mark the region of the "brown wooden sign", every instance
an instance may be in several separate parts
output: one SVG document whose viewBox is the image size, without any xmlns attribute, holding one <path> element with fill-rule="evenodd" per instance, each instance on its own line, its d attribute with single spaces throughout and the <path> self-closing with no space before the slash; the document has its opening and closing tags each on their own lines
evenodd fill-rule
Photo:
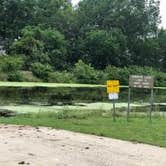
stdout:
<svg viewBox="0 0 166 166">
<path fill-rule="evenodd" d="M 129 79 L 129 87 L 134 88 L 139 88 L 148 89 L 152 89 L 154 86 L 154 78 L 150 76 L 143 76 L 135 75 L 131 75 Z"/>
</svg>

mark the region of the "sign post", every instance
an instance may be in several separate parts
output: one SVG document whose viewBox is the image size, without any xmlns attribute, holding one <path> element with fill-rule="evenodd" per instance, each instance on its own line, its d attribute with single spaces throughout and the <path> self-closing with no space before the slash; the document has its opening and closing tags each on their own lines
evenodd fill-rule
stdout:
<svg viewBox="0 0 166 166">
<path fill-rule="evenodd" d="M 112 100 L 113 100 L 113 121 L 116 121 L 116 105 L 115 107 L 116 102 L 115 102 L 119 97 L 120 88 L 120 84 L 118 80 L 110 80 L 108 81 L 107 82 L 107 92 L 109 95 L 109 99 Z"/>
<path fill-rule="evenodd" d="M 129 79 L 129 86 L 128 101 L 128 107 L 127 120 L 129 120 L 130 106 L 130 100 L 131 92 L 131 88 L 135 88 L 150 89 L 151 91 L 150 105 L 149 118 L 151 122 L 151 118 L 153 109 L 153 92 L 154 82 L 154 78 L 150 76 L 143 76 L 135 75 L 131 75 Z"/>
<path fill-rule="evenodd" d="M 129 85 L 128 92 L 128 104 L 127 117 L 127 121 L 129 121 L 130 111 L 130 104 L 131 96 L 130 98 L 131 94 L 131 87 Z"/>
<path fill-rule="evenodd" d="M 113 100 L 113 120 L 115 123 L 116 119 L 116 111 L 115 100 Z"/>
<path fill-rule="evenodd" d="M 152 88 L 151 90 L 151 99 L 150 103 L 151 103 L 150 113 L 149 118 L 150 116 L 150 122 L 152 119 L 152 115 L 153 109 L 153 105 L 154 93 Z"/>
</svg>

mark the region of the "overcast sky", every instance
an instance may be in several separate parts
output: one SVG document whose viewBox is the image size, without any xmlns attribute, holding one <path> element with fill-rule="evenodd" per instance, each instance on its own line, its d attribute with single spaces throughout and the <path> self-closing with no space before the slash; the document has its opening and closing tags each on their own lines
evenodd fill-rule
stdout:
<svg viewBox="0 0 166 166">
<path fill-rule="evenodd" d="M 162 22 L 162 26 L 166 28 L 166 0 L 160 0 L 161 6 L 161 12 Z M 73 4 L 74 5 L 75 5 L 81 0 L 72 0 Z"/>
</svg>

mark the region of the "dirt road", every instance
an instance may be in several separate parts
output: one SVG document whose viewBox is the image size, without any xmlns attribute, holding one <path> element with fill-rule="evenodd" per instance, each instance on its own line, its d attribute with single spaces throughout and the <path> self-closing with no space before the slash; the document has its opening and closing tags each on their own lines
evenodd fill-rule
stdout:
<svg viewBox="0 0 166 166">
<path fill-rule="evenodd" d="M 166 149 L 152 146 L 148 145 L 138 144 L 112 139 L 82 134 L 76 133 L 60 130 L 53 130 L 46 128 L 34 128 L 26 126 L 14 126 L 0 125 L 0 166 L 16 166 L 20 165 L 41 166 L 166 166 Z"/>
</svg>

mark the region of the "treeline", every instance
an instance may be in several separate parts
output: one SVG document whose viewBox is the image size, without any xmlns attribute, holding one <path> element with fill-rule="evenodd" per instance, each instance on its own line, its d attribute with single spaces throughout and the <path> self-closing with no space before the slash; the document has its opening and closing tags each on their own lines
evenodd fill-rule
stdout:
<svg viewBox="0 0 166 166">
<path fill-rule="evenodd" d="M 0 38 L 6 52 L 0 58 L 1 80 L 5 79 L 10 80 L 21 80 L 26 78 L 20 78 L 20 71 L 32 72 L 39 80 L 60 82 L 56 78 L 61 77 L 62 82 L 66 81 L 65 77 L 69 77 L 69 82 L 82 82 L 87 83 L 99 80 L 106 80 L 108 73 L 108 69 L 111 69 L 110 73 L 116 72 L 131 71 L 127 73 L 132 73 L 136 70 L 137 74 L 141 73 L 143 68 L 149 74 L 149 70 L 156 71 L 151 73 L 165 79 L 166 63 L 166 30 L 158 28 L 160 23 L 159 6 L 159 1 L 155 0 L 82 0 L 77 7 L 72 7 L 70 0 L 0 0 Z M 90 70 L 88 74 L 84 71 L 88 75 L 82 80 L 76 74 L 77 69 L 82 67 L 82 65 Z M 115 77 L 121 79 L 124 83 L 128 83 L 123 78 L 122 73 Z M 109 79 L 114 77 L 110 75 Z"/>
<path fill-rule="evenodd" d="M 67 70 L 59 71 L 52 70 L 54 69 L 48 65 L 44 65 L 40 63 L 34 63 L 31 68 L 32 72 L 28 71 L 21 71 L 22 67 L 24 66 L 24 62 L 21 58 L 17 57 L 3 57 L 2 61 L 0 61 L 0 80 L 3 81 L 20 81 L 39 82 L 43 81 L 47 82 L 62 83 L 78 83 L 85 84 L 83 83 L 90 84 L 105 84 L 107 80 L 112 79 L 116 79 L 120 80 L 121 85 L 128 85 L 129 76 L 138 74 L 139 75 L 149 75 L 154 77 L 155 79 L 155 86 L 159 86 L 158 87 L 166 85 L 166 73 L 160 71 L 150 67 L 142 67 L 134 66 L 126 67 L 122 68 L 108 65 L 104 70 L 98 70 L 93 67 L 89 64 L 85 64 L 82 60 L 79 60 L 74 66 Z"/>
</svg>

